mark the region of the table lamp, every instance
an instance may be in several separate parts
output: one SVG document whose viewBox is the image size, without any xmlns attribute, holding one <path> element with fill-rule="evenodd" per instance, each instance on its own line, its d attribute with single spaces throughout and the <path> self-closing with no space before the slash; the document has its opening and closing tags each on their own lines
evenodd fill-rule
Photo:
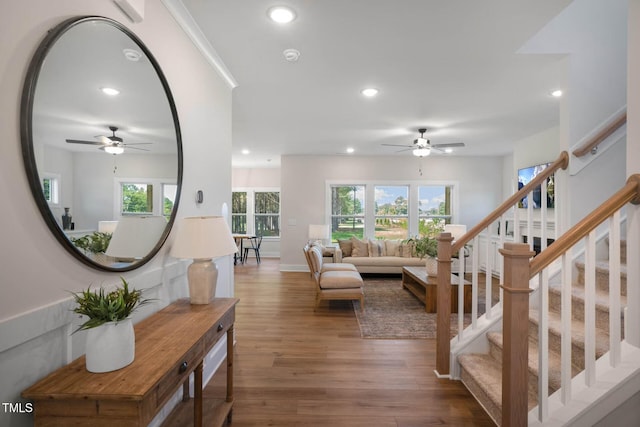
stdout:
<svg viewBox="0 0 640 427">
<path fill-rule="evenodd" d="M 167 222 L 164 216 L 123 216 L 117 223 L 105 254 L 123 261 L 130 261 L 143 258 L 150 253 L 159 240 L 166 227 Z"/>
<path fill-rule="evenodd" d="M 320 242 L 320 244 L 324 245 L 325 241 L 331 239 L 331 232 L 329 224 L 323 224 L 319 225 L 315 224 L 310 224 L 308 231 L 308 236 L 310 243 L 315 242 Z"/>
<path fill-rule="evenodd" d="M 467 229 L 466 225 L 462 224 L 445 224 L 444 228 L 444 232 L 452 233 L 451 234 L 452 236 L 454 241 L 456 241 L 465 235 L 467 231 Z"/>
<path fill-rule="evenodd" d="M 172 257 L 194 260 L 188 268 L 189 293 L 191 304 L 209 304 L 215 295 L 218 272 L 217 265 L 211 260 L 214 258 L 229 255 L 236 253 L 238 249 L 227 224 L 224 218 L 220 216 L 208 216 L 206 217 L 190 217 L 181 219 L 177 231 L 177 235 L 171 250 Z"/>
</svg>

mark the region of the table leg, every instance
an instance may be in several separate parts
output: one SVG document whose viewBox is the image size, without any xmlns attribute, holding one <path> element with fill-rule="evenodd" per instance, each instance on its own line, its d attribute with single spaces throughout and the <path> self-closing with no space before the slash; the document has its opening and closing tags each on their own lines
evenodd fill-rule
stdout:
<svg viewBox="0 0 640 427">
<path fill-rule="evenodd" d="M 203 392 L 202 388 L 203 378 L 203 365 L 202 360 L 198 365 L 194 371 L 194 427 L 202 427 L 203 423 Z"/>
</svg>

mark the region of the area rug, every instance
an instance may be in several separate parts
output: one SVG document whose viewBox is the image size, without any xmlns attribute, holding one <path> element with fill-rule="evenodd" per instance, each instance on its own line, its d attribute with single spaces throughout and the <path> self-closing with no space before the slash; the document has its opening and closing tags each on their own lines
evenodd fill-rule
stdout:
<svg viewBox="0 0 640 427">
<path fill-rule="evenodd" d="M 419 301 L 414 295 L 402 287 L 400 277 L 386 278 L 375 277 L 371 278 L 364 277 L 364 310 L 360 312 L 360 305 L 358 301 L 353 302 L 355 314 L 359 325 L 362 337 L 374 339 L 436 339 L 436 325 L 437 313 L 426 313 L 424 304 Z M 455 336 L 457 332 L 457 314 L 452 314 L 451 321 L 451 337 Z M 470 323 L 470 315 L 465 315 L 465 325 Z"/>
</svg>

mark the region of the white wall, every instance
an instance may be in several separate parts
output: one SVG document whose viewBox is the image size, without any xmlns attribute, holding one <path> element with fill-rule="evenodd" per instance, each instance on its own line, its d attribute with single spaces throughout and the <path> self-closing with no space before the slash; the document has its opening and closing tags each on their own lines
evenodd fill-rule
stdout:
<svg viewBox="0 0 640 427">
<path fill-rule="evenodd" d="M 144 22 L 132 25 L 112 1 L 65 0 L 53 2 L 46 0 L 31 0 L 27 2 L 2 2 L 0 13 L 0 93 L 0 128 L 4 130 L 0 143 L 0 198 L 5 202 L 0 214 L 4 225 L 0 254 L 1 285 L 3 293 L 0 305 L 0 402 L 18 402 L 20 392 L 39 378 L 83 353 L 83 333 L 69 337 L 71 323 L 76 321 L 70 312 L 69 291 L 77 291 L 93 284 L 116 284 L 118 274 L 99 272 L 80 263 L 63 250 L 47 228 L 32 198 L 23 165 L 20 146 L 19 109 L 23 79 L 34 51 L 48 30 L 65 19 L 77 15 L 101 15 L 120 21 L 140 37 L 154 55 L 164 72 L 175 99 L 183 138 L 184 157 L 183 196 L 178 216 L 221 214 L 222 203 L 230 203 L 231 175 L 231 90 L 196 49 L 159 1 L 146 1 Z M 186 263 L 167 256 L 170 240 L 151 262 L 138 270 L 123 274 L 136 288 L 148 290 L 148 295 L 159 299 L 156 304 L 145 309 L 134 320 L 138 320 L 174 300 L 187 295 Z M 231 296 L 233 292 L 233 273 L 231 257 L 216 261 L 220 270 L 218 296 Z M 23 414 L 10 415 L 0 410 L 0 425 L 32 425 L 31 416 Z M 206 193 L 203 205 L 195 205 L 194 196 L 198 188 Z M 216 144 L 199 144 L 198 141 L 212 141 L 211 134 Z"/>
<path fill-rule="evenodd" d="M 456 157 L 436 156 L 420 159 L 408 155 L 393 157 L 305 156 L 283 156 L 281 162 L 282 213 L 281 270 L 304 269 L 306 265 L 302 252 L 302 247 L 307 240 L 308 224 L 326 223 L 325 191 L 327 181 L 335 182 L 343 179 L 349 183 L 355 180 L 378 182 L 401 181 L 456 181 L 459 185 L 459 216 L 453 221 L 471 226 L 475 224 L 495 208 L 502 200 L 502 172 L 503 162 L 501 157 Z"/>
</svg>

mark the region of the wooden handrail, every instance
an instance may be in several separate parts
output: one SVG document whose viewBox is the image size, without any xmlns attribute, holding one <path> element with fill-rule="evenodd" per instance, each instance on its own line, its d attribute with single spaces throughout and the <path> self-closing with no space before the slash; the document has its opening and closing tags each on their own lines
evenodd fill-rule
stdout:
<svg viewBox="0 0 640 427">
<path fill-rule="evenodd" d="M 635 174 L 629 177 L 625 185 L 621 189 L 582 220 L 565 233 L 544 251 L 530 261 L 530 277 L 533 277 L 541 271 L 575 244 L 627 203 L 640 204 L 640 174 Z"/>
<path fill-rule="evenodd" d="M 595 147 L 603 141 L 619 128 L 627 122 L 627 114 L 626 110 L 615 117 L 614 118 L 611 123 L 610 123 L 594 136 L 591 138 L 580 147 L 573 151 L 573 155 L 577 157 L 581 157 L 591 152 L 594 147 Z"/>
<path fill-rule="evenodd" d="M 458 252 L 466 244 L 511 208 L 517 202 L 523 198 L 536 187 L 542 184 L 545 180 L 559 169 L 567 169 L 569 162 L 569 154 L 564 150 L 555 161 L 550 166 L 545 169 L 522 188 L 511 196 L 475 226 L 454 243 L 452 249 L 452 253 Z"/>
</svg>

